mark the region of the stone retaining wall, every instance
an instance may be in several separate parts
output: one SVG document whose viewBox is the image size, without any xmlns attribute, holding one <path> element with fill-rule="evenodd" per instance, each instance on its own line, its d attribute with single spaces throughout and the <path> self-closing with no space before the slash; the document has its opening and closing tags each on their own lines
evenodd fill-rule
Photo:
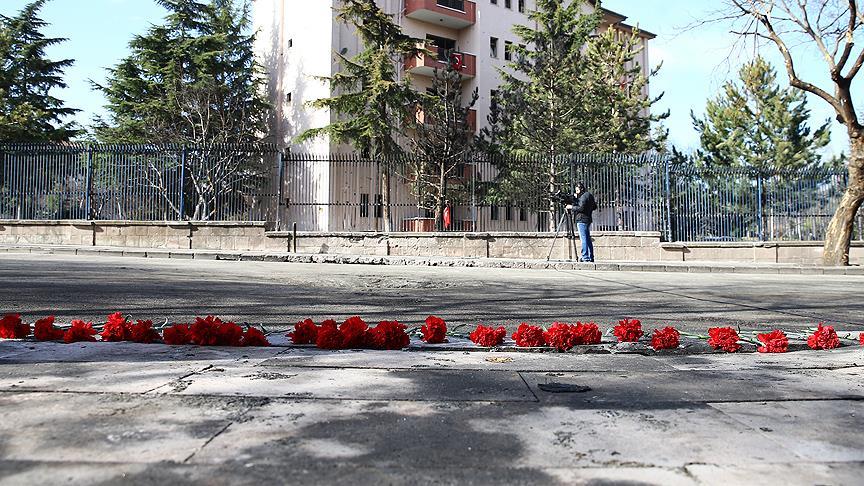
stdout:
<svg viewBox="0 0 864 486">
<path fill-rule="evenodd" d="M 0 244 L 104 246 L 139 248 L 294 252 L 311 254 L 493 258 L 546 259 L 551 246 L 553 259 L 566 259 L 568 255 L 567 241 L 561 237 L 556 241 L 549 233 L 337 233 L 299 232 L 295 243 L 292 232 L 270 232 L 267 223 L 202 222 L 54 221 L 24 221 L 0 220 Z M 660 232 L 593 232 L 597 261 L 672 262 L 733 262 L 819 264 L 822 242 L 720 242 L 662 243 Z M 853 242 L 849 259 L 854 264 L 864 264 L 864 242 Z"/>
</svg>

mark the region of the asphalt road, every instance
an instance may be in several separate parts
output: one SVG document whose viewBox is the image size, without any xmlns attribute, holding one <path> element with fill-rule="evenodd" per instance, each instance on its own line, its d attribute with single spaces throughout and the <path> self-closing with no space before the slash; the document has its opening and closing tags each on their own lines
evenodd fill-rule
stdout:
<svg viewBox="0 0 864 486">
<path fill-rule="evenodd" d="M 253 262 L 195 261 L 50 255 L 0 254 L 0 312 L 22 312 L 29 320 L 53 313 L 63 323 L 74 317 L 102 322 L 107 314 L 120 310 L 137 318 L 183 322 L 196 315 L 213 314 L 243 322 L 286 328 L 307 316 L 317 320 L 361 315 L 369 320 L 394 319 L 416 324 L 432 313 L 444 317 L 452 326 L 482 323 L 505 324 L 512 330 L 522 321 L 545 324 L 555 321 L 594 321 L 602 325 L 627 317 L 640 318 L 647 326 L 676 325 L 682 330 L 703 331 L 711 325 L 738 325 L 745 329 L 780 327 L 787 330 L 808 328 L 823 320 L 843 329 L 864 329 L 864 301 L 858 297 L 864 276 L 822 276 L 613 272 L 292 264 Z"/>
</svg>

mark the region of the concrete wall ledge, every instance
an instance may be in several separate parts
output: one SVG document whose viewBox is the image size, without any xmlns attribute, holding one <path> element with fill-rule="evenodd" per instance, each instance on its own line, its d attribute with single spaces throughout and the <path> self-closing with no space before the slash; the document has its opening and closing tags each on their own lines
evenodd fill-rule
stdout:
<svg viewBox="0 0 864 486">
<path fill-rule="evenodd" d="M 138 221 L 116 220 L 8 220 L 0 219 L 0 226 L 66 226 L 81 227 L 104 226 L 120 226 L 181 227 L 257 227 L 264 228 L 268 227 L 268 223 L 263 221 L 251 222 L 217 221 Z"/>
<path fill-rule="evenodd" d="M 433 232 L 423 233 L 393 232 L 389 233 L 379 232 L 319 232 L 297 231 L 298 237 L 320 237 L 355 238 L 361 237 L 368 238 L 468 238 L 474 239 L 497 238 L 521 238 L 546 239 L 554 237 L 554 233 L 544 232 L 523 233 L 519 232 Z M 661 238 L 661 232 L 605 231 L 591 231 L 593 238 L 610 236 L 656 238 Z M 284 238 L 293 236 L 292 231 L 268 231 L 266 236 L 276 238 Z"/>
<path fill-rule="evenodd" d="M 816 247 L 820 248 L 824 246 L 824 241 L 776 241 L 754 242 L 731 242 L 719 241 L 715 242 L 705 241 L 700 241 L 696 242 L 676 242 L 672 243 L 666 242 L 660 244 L 660 248 L 671 250 L 689 248 L 766 248 L 789 247 L 804 247 L 802 248 Z M 851 247 L 864 247 L 864 241 L 851 241 Z"/>
</svg>

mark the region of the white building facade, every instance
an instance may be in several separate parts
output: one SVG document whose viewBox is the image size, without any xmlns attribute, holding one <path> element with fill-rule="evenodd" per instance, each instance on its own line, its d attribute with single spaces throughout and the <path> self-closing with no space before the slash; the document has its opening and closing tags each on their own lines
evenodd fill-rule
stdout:
<svg viewBox="0 0 864 486">
<path fill-rule="evenodd" d="M 309 102 L 331 96 L 330 86 L 322 78 L 330 77 L 338 71 L 335 52 L 350 57 L 358 53 L 361 47 L 354 31 L 335 19 L 340 0 L 257 0 L 253 3 L 255 27 L 258 31 L 256 50 L 268 76 L 269 97 L 274 107 L 271 123 L 272 135 L 279 145 L 298 153 L 328 154 L 349 151 L 324 137 L 300 145 L 295 138 L 308 129 L 326 126 L 338 116 L 326 109 L 316 109 L 309 106 Z M 377 4 L 399 24 L 405 33 L 440 48 L 440 52 L 456 51 L 463 68 L 465 99 L 476 88 L 480 96 L 471 116 L 477 131 L 485 126 L 491 107 L 492 94 L 501 84 L 500 70 L 505 68 L 512 55 L 511 46 L 520 43 L 513 31 L 514 25 L 529 25 L 528 13 L 535 7 L 535 0 L 376 0 Z M 290 206 L 288 220 L 301 220 L 303 229 L 326 231 L 345 229 L 379 230 L 382 226 L 376 217 L 375 201 L 381 196 L 376 193 L 377 173 L 364 167 L 310 162 L 303 168 L 302 183 L 287 187 L 289 192 L 299 190 L 304 192 L 294 194 L 295 201 L 302 199 L 337 202 L 325 205 Z M 435 67 L 443 68 L 448 60 L 432 55 L 406 62 L 403 72 L 420 91 L 430 87 Z M 612 28 L 628 33 L 633 31 L 625 16 L 603 9 L 604 19 L 601 30 Z M 640 30 L 639 35 L 644 45 L 638 61 L 647 74 L 649 68 L 648 41 L 655 36 Z M 403 201 L 410 213 L 410 188 L 394 187 L 393 201 Z M 413 218 L 396 216 L 393 229 L 412 230 L 401 220 L 424 219 L 417 213 Z M 472 210 L 471 221 L 464 229 L 476 231 L 479 215 Z M 525 231 L 537 225 L 535 217 L 524 220 Z M 352 203 L 360 207 L 346 210 Z"/>
</svg>

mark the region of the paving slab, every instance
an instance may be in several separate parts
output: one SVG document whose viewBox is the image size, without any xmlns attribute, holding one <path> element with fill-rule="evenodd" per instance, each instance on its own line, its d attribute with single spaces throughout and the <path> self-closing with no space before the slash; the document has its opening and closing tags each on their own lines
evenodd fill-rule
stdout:
<svg viewBox="0 0 864 486">
<path fill-rule="evenodd" d="M 229 401 L 217 401 L 196 397 L 162 397 L 155 399 L 141 396 L 59 393 L 0 393 L 0 407 L 3 411 L 4 420 L 0 422 L 0 439 L 3 460 L 53 461 L 137 462 L 184 461 L 202 447 L 213 437 L 250 408 L 250 402 L 241 400 Z"/>
<path fill-rule="evenodd" d="M 627 356 L 544 353 L 474 352 L 446 351 L 425 352 L 361 351 L 347 351 L 329 352 L 312 349 L 292 348 L 273 358 L 262 361 L 260 365 L 264 367 L 318 367 L 398 369 L 530 371 L 662 371 L 673 369 L 661 360 L 651 357 L 632 355 Z"/>
<path fill-rule="evenodd" d="M 254 369 L 211 368 L 183 379 L 184 385 L 181 390 L 171 390 L 166 392 L 201 395 L 238 395 L 272 397 L 293 397 L 310 399 L 409 400 L 423 401 L 438 400 L 467 401 L 537 401 L 518 373 L 503 371 L 441 370 L 412 371 L 408 370 L 303 368 L 279 367 L 259 367 Z"/>
<path fill-rule="evenodd" d="M 789 463 L 720 465 L 712 464 L 693 464 L 686 467 L 687 473 L 701 484 L 706 485 L 720 485 L 745 484 L 755 486 L 775 486 L 780 484 L 788 486 L 804 486 L 821 485 L 844 486 L 861 486 L 864 475 L 864 463 L 810 463 L 801 461 Z"/>
<path fill-rule="evenodd" d="M 721 411 L 737 421 L 757 430 L 786 449 L 791 450 L 804 461 L 821 462 L 864 462 L 864 401 L 852 401 L 840 400 L 822 401 L 807 401 L 758 403 L 722 403 L 710 404 L 714 408 Z M 830 416 L 830 420 L 822 419 Z"/>
<path fill-rule="evenodd" d="M 795 455 L 769 438 L 719 411 L 706 406 L 674 408 L 662 410 L 581 410 L 558 406 L 536 406 L 526 403 L 360 402 L 356 401 L 320 402 L 274 400 L 254 410 L 241 422 L 234 423 L 189 461 L 196 464 L 244 463 L 267 464 L 330 464 L 351 467 L 367 466 L 386 468 L 408 463 L 443 469 L 510 468 L 682 468 L 688 461 L 730 464 L 747 460 L 787 461 L 795 459 Z"/>
<path fill-rule="evenodd" d="M 800 352 L 777 354 L 742 354 L 738 353 L 678 356 L 671 356 L 664 359 L 663 363 L 677 370 L 726 370 L 730 371 L 741 370 L 772 369 L 831 369 L 849 367 L 864 367 L 864 346 L 846 346 L 845 347 L 828 351 L 815 351 L 809 350 Z"/>
<path fill-rule="evenodd" d="M 274 357 L 285 351 L 284 349 L 256 347 L 242 348 L 187 346 L 171 346 L 160 344 L 142 344 L 127 342 L 108 343 L 100 342 L 87 342 L 68 344 L 51 342 L 9 341 L 0 340 L 0 364 L 52 363 L 63 362 L 141 362 L 152 363 L 163 362 L 244 360 L 261 361 Z"/>
<path fill-rule="evenodd" d="M 863 379 L 855 373 L 848 373 L 843 370 L 744 370 L 740 371 L 711 371 L 620 373 L 575 373 L 565 372 L 521 373 L 542 403 L 566 404 L 573 407 L 594 408 L 606 406 L 644 407 L 648 408 L 663 407 L 669 404 L 698 403 L 721 401 L 764 401 L 858 398 L 864 399 Z M 538 386 L 545 383 L 558 383 L 591 387 L 589 392 L 560 394 L 543 392 Z"/>
</svg>

